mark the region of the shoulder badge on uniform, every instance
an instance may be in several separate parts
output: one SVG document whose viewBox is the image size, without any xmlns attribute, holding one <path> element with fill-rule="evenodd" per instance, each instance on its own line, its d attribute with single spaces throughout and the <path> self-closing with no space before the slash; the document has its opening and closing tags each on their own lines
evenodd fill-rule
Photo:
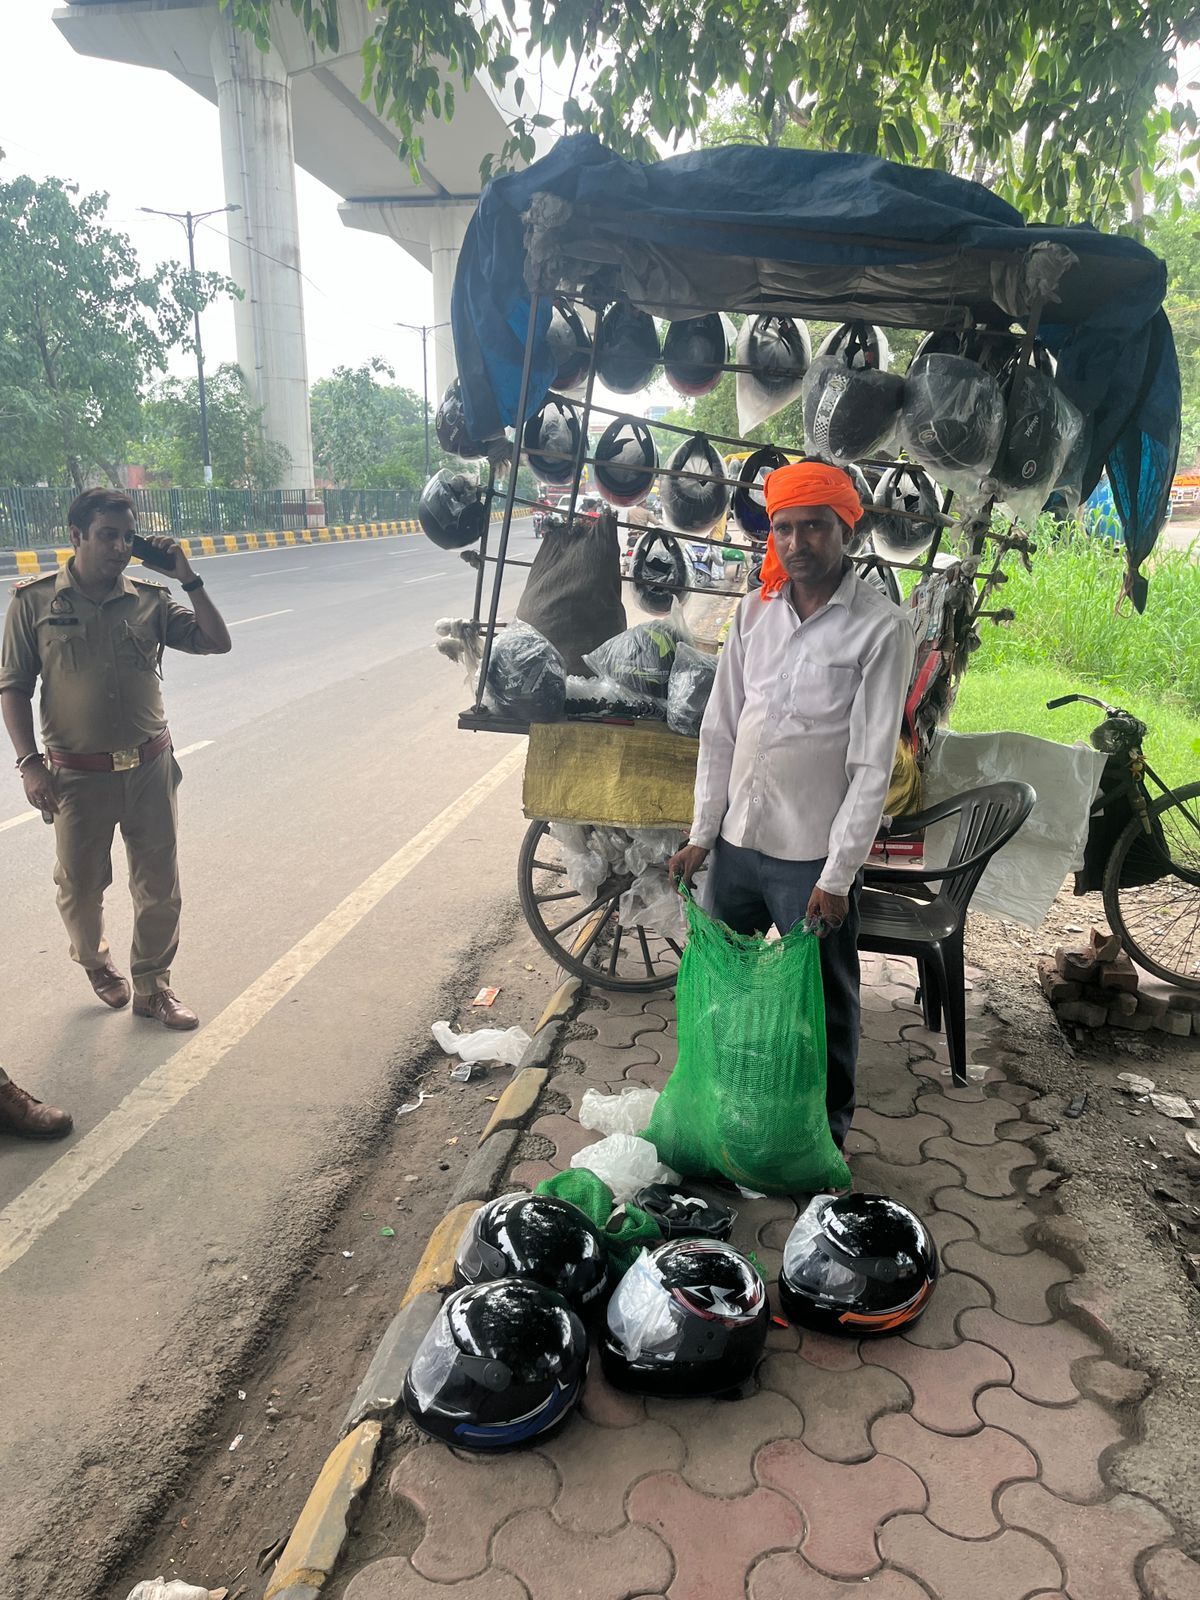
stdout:
<svg viewBox="0 0 1200 1600">
<path fill-rule="evenodd" d="M 130 575 L 131 581 L 139 587 L 161 591 L 165 591 L 167 586 L 163 584 L 139 577 Z"/>
<path fill-rule="evenodd" d="M 57 577 L 57 571 L 39 574 L 22 580 L 13 585 L 13 592 L 21 591 L 39 583 L 44 583 Z"/>
</svg>

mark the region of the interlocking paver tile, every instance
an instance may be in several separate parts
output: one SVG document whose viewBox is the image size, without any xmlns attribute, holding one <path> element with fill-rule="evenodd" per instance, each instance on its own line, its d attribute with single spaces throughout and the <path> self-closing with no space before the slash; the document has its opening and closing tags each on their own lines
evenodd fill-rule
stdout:
<svg viewBox="0 0 1200 1600">
<path fill-rule="evenodd" d="M 1048 1325 L 1032 1325 L 1013 1322 L 991 1310 L 982 1309 L 966 1312 L 959 1326 L 963 1337 L 979 1341 L 998 1351 L 1009 1363 L 1013 1371 L 1012 1386 L 1018 1394 L 1031 1401 L 1046 1405 L 1067 1405 L 1079 1396 L 1071 1375 L 1071 1364 L 1080 1358 L 1100 1354 L 1100 1346 L 1071 1323 L 1060 1319 Z"/>
<path fill-rule="evenodd" d="M 649 1019 L 649 1025 L 640 1029 L 634 1040 L 634 1048 L 653 1052 L 658 1058 L 670 1067 L 674 1066 L 678 1052 L 678 1038 L 655 1025 L 662 1019 L 655 1017 Z"/>
<path fill-rule="evenodd" d="M 551 1509 L 555 1519 L 574 1532 L 601 1533 L 617 1529 L 625 1523 L 624 1500 L 631 1485 L 641 1477 L 682 1466 L 685 1448 L 679 1433 L 662 1422 L 644 1421 L 634 1430 L 613 1429 L 577 1418 L 568 1427 L 538 1448 L 557 1470 L 562 1487 Z"/>
<path fill-rule="evenodd" d="M 849 1462 L 867 1459 L 872 1453 L 869 1437 L 870 1423 L 885 1412 L 906 1409 L 911 1401 L 908 1387 L 898 1376 L 877 1366 L 838 1371 L 814 1366 L 801 1357 L 771 1354 L 760 1367 L 760 1384 L 784 1395 L 798 1407 L 804 1420 L 803 1439 L 809 1449 L 831 1461 Z"/>
<path fill-rule="evenodd" d="M 922 1161 L 922 1146 L 924 1142 L 946 1133 L 946 1124 L 938 1118 L 924 1114 L 899 1117 L 883 1117 L 867 1108 L 860 1108 L 855 1113 L 854 1126 L 875 1140 L 879 1155 L 885 1161 L 895 1165 L 915 1165 Z"/>
<path fill-rule="evenodd" d="M 848 1161 L 864 1154 L 875 1154 L 877 1148 L 874 1140 L 852 1127 L 846 1134 L 843 1145 L 843 1151 Z"/>
<path fill-rule="evenodd" d="M 557 1169 L 548 1161 L 523 1161 L 514 1168 L 505 1186 L 509 1191 L 521 1189 L 532 1191 L 543 1181 L 556 1176 Z"/>
<path fill-rule="evenodd" d="M 965 1086 L 954 1086 L 947 1055 L 942 1053 L 935 1057 L 922 1057 L 915 1054 L 911 1062 L 911 1069 L 915 1075 L 927 1081 L 933 1091 L 939 1090 L 947 1099 L 970 1103 L 986 1097 L 983 1093 L 984 1087 L 1005 1081 L 1003 1070 L 995 1065 L 988 1066 L 978 1075 L 982 1063 L 973 1061 L 968 1064 L 973 1074 Z M 914 1052 L 924 1048 L 918 1039 L 912 1042 Z"/>
<path fill-rule="evenodd" d="M 415 1571 L 405 1558 L 385 1558 L 374 1561 L 355 1576 L 345 1592 L 345 1600 L 445 1600 L 449 1592 L 444 1585 L 430 1581 Z M 455 1584 L 453 1591 L 454 1600 L 528 1600 L 527 1592 L 521 1583 L 509 1573 L 493 1570 L 472 1579 Z"/>
<path fill-rule="evenodd" d="M 1200 1566 L 1178 1549 L 1167 1548 L 1156 1552 L 1145 1563 L 1142 1570 L 1142 1583 L 1148 1600 L 1200 1600 Z"/>
<path fill-rule="evenodd" d="M 858 1103 L 880 1116 L 895 1118 L 906 1118 L 914 1115 L 917 1108 L 918 1082 L 905 1068 L 903 1078 L 892 1074 L 860 1075 L 858 1081 Z"/>
<path fill-rule="evenodd" d="M 800 1347 L 805 1360 L 811 1364 L 832 1371 L 848 1371 L 861 1367 L 860 1342 L 855 1339 L 838 1338 L 807 1329 L 802 1331 Z"/>
<path fill-rule="evenodd" d="M 1031 1324 L 1050 1323 L 1055 1315 L 1047 1300 L 1048 1292 L 1056 1285 L 1067 1281 L 1075 1275 L 1065 1263 L 1041 1250 L 1033 1250 L 1022 1256 L 1005 1255 L 986 1249 L 976 1241 L 963 1241 L 947 1247 L 945 1258 L 947 1265 L 966 1272 L 986 1283 L 992 1292 L 996 1311 L 1009 1320 Z"/>
<path fill-rule="evenodd" d="M 922 1218 L 940 1253 L 949 1244 L 958 1240 L 973 1238 L 977 1236 L 974 1228 L 966 1219 L 949 1211 L 935 1210 Z"/>
<path fill-rule="evenodd" d="M 1034 1592 L 1059 1587 L 1062 1577 L 1057 1560 L 1045 1546 L 1026 1534 L 1007 1530 L 991 1540 L 967 1541 L 946 1534 L 922 1516 L 908 1515 L 895 1518 L 881 1529 L 878 1542 L 881 1553 L 890 1562 L 919 1578 L 938 1600 L 965 1600 L 973 1595 L 992 1600 L 1024 1600 Z"/>
<path fill-rule="evenodd" d="M 979 1397 L 975 1407 L 983 1421 L 1012 1433 L 1032 1449 L 1040 1461 L 1040 1480 L 1056 1495 L 1080 1502 L 1098 1499 L 1107 1491 L 1100 1460 L 1104 1453 L 1123 1441 L 1123 1431 L 1113 1415 L 1094 1401 L 1079 1399 L 1066 1407 L 1048 1407 L 1035 1404 L 1010 1389 L 991 1391 Z"/>
<path fill-rule="evenodd" d="M 861 1016 L 860 1030 L 863 1039 L 891 1045 L 900 1040 L 902 1023 L 899 1014 L 889 1006 L 885 1009 L 867 1005 L 864 1000 Z"/>
<path fill-rule="evenodd" d="M 425 1518 L 424 1536 L 412 1556 L 413 1567 L 424 1576 L 442 1583 L 456 1582 L 482 1571 L 488 1564 L 488 1544 L 495 1529 L 514 1512 L 532 1507 L 550 1507 L 558 1491 L 558 1476 L 550 1463 L 536 1455 L 508 1455 L 498 1458 L 461 1456 L 439 1444 L 418 1446 L 402 1459 L 389 1479 L 389 1492 L 409 1500 Z"/>
<path fill-rule="evenodd" d="M 915 1344 L 930 1349 L 950 1349 L 962 1342 L 956 1321 L 965 1309 L 991 1305 L 991 1297 L 985 1285 L 965 1273 L 943 1270 L 927 1308 L 917 1322 L 903 1330 L 903 1337 Z"/>
<path fill-rule="evenodd" d="M 772 1321 L 768 1330 L 766 1346 L 766 1351 L 786 1351 L 795 1352 L 800 1349 L 801 1339 L 800 1330 L 787 1323 L 778 1304 L 777 1294 L 771 1292 Z"/>
<path fill-rule="evenodd" d="M 640 1038 L 644 1048 L 648 1035 L 665 1030 L 667 1022 L 665 1017 L 644 1013 L 639 1010 L 623 1012 L 614 1009 L 604 1012 L 588 1012 L 580 1019 L 596 1031 L 596 1038 L 587 1046 L 586 1053 L 590 1059 L 603 1058 L 605 1051 L 632 1049 L 636 1038 Z"/>
<path fill-rule="evenodd" d="M 754 1470 L 762 1483 L 783 1493 L 802 1510 L 808 1528 L 800 1550 L 813 1567 L 840 1578 L 865 1577 L 881 1563 L 875 1544 L 876 1531 L 883 1521 L 899 1512 L 922 1511 L 926 1502 L 925 1486 L 908 1465 L 880 1454 L 857 1464 L 833 1464 L 821 1458 L 796 1441 L 783 1441 L 766 1446 L 757 1457 Z"/>
<path fill-rule="evenodd" d="M 640 1084 L 662 1092 L 669 1078 L 672 1069 L 664 1063 L 656 1062 L 640 1062 L 628 1067 L 624 1077 L 624 1082 L 630 1084 Z"/>
<path fill-rule="evenodd" d="M 653 1029 L 656 1022 L 661 1022 L 668 1033 L 675 1034 L 677 1030 L 677 1014 L 674 993 L 664 995 L 655 995 L 643 1002 L 643 1013 L 646 1020 L 645 1026 L 649 1029 Z"/>
<path fill-rule="evenodd" d="M 609 1384 L 603 1373 L 599 1360 L 592 1358 L 580 1406 L 582 1415 L 601 1426 L 617 1429 L 626 1429 L 642 1423 L 646 1417 L 645 1402 L 641 1397 L 618 1390 Z"/>
<path fill-rule="evenodd" d="M 492 1542 L 492 1563 L 513 1573 L 525 1586 L 531 1600 L 576 1600 L 583 1594 L 587 1600 L 624 1600 L 631 1594 L 667 1590 L 672 1571 L 671 1551 L 646 1527 L 626 1525 L 614 1533 L 595 1535 L 574 1533 L 565 1528 L 544 1511 L 532 1511 L 518 1515 L 503 1525 Z"/>
<path fill-rule="evenodd" d="M 1009 1120 L 998 1125 L 997 1132 L 999 1138 L 1008 1140 L 1029 1142 L 1055 1131 L 1056 1125 L 1023 1119 Z"/>
<path fill-rule="evenodd" d="M 1037 1462 L 1032 1452 L 1018 1440 L 994 1427 L 966 1436 L 950 1436 L 923 1427 L 907 1414 L 881 1417 L 872 1427 L 871 1436 L 876 1449 L 906 1463 L 917 1473 L 928 1493 L 927 1517 L 945 1532 L 962 1538 L 985 1539 L 998 1531 L 1000 1524 L 993 1510 L 993 1500 L 1001 1484 L 1037 1477 Z"/>
<path fill-rule="evenodd" d="M 922 1216 L 926 1216 L 935 1209 L 932 1197 L 936 1192 L 949 1186 L 963 1184 L 961 1171 L 946 1162 L 928 1159 L 915 1166 L 898 1166 L 872 1153 L 856 1159 L 853 1165 L 854 1187 L 858 1192 L 875 1192 L 895 1198 Z"/>
<path fill-rule="evenodd" d="M 1014 1108 L 1005 1102 L 990 1098 L 966 1101 L 953 1098 L 948 1094 L 935 1094 L 925 1093 L 916 1101 L 919 1111 L 939 1118 L 948 1124 L 950 1134 L 962 1143 L 976 1145 L 990 1145 L 996 1142 L 996 1128 L 998 1124 L 1013 1121 Z"/>
<path fill-rule="evenodd" d="M 738 1213 L 729 1240 L 734 1247 L 744 1252 L 756 1251 L 765 1243 L 764 1232 L 773 1225 L 778 1223 L 785 1228 L 784 1237 L 796 1220 L 797 1208 L 795 1201 L 783 1196 L 766 1196 L 753 1200 L 726 1192 L 722 1197 L 719 1191 L 713 1189 L 712 1194 L 720 1197 Z M 782 1249 L 782 1241 L 774 1240 L 767 1248 Z"/>
<path fill-rule="evenodd" d="M 945 1433 L 964 1434 L 978 1430 L 981 1418 L 976 1414 L 975 1398 L 983 1388 L 1010 1382 L 1011 1369 L 1007 1361 L 990 1348 L 968 1340 L 949 1350 L 925 1350 L 902 1338 L 891 1338 L 863 1346 L 863 1361 L 883 1367 L 905 1381 L 913 1395 L 912 1414 L 921 1424 Z"/>
<path fill-rule="evenodd" d="M 1002 1198 L 1017 1193 L 1018 1181 L 1015 1176 L 1021 1168 L 1033 1166 L 1036 1159 L 1027 1147 L 1017 1141 L 1001 1141 L 989 1146 L 968 1145 L 949 1136 L 936 1136 L 929 1141 L 924 1154 L 928 1159 L 952 1165 L 958 1170 L 966 1187 L 981 1196 Z"/>
<path fill-rule="evenodd" d="M 903 1574 L 890 1570 L 877 1572 L 871 1579 L 869 1591 L 865 1590 L 861 1580 L 845 1582 L 816 1573 L 801 1556 L 794 1554 L 778 1554 L 766 1558 L 751 1574 L 748 1593 L 751 1600 L 848 1600 L 869 1594 L 869 1600 L 929 1600 L 928 1592 Z"/>
<path fill-rule="evenodd" d="M 1064 1590 L 1082 1600 L 1139 1600 L 1139 1587 L 1133 1570 L 1141 1552 L 1172 1537 L 1173 1531 L 1166 1517 L 1143 1498 L 1121 1493 L 1101 1505 L 1081 1507 L 1061 1500 L 1039 1483 L 1015 1485 L 1003 1491 L 999 1503 L 1000 1516 L 1007 1525 L 1035 1532 L 1055 1550 L 1065 1572 Z"/>
<path fill-rule="evenodd" d="M 664 1541 L 675 1559 L 675 1578 L 666 1589 L 672 1600 L 730 1600 L 744 1594 L 748 1570 L 766 1551 L 794 1549 L 804 1531 L 804 1516 L 783 1496 L 763 1488 L 733 1500 L 699 1494 L 676 1475 L 666 1474 L 639 1482 L 628 1501 L 630 1519 L 647 1526 Z"/>
<path fill-rule="evenodd" d="M 1036 1219 L 1024 1200 L 1016 1196 L 1005 1199 L 982 1197 L 960 1186 L 935 1196 L 935 1203 L 941 1211 L 954 1213 L 970 1222 L 984 1248 L 1004 1254 L 1023 1255 L 1032 1248 L 1025 1234 Z"/>
<path fill-rule="evenodd" d="M 1123 1366 L 1106 1358 L 1098 1358 L 1087 1362 L 1075 1371 L 1074 1377 L 1080 1392 L 1114 1408 L 1139 1403 L 1146 1395 L 1153 1384 L 1149 1374 L 1139 1369 Z"/>
<path fill-rule="evenodd" d="M 668 1424 L 682 1436 L 687 1450 L 680 1473 L 693 1488 L 705 1494 L 731 1496 L 750 1492 L 756 1485 L 753 1462 L 756 1453 L 773 1440 L 800 1439 L 804 1423 L 798 1408 L 775 1392 L 760 1390 L 735 1403 L 722 1399 L 648 1401 L 649 1414 Z"/>
<path fill-rule="evenodd" d="M 530 1132 L 549 1139 L 555 1144 L 555 1154 L 549 1158 L 550 1164 L 560 1171 L 570 1166 L 571 1159 L 578 1151 L 602 1138 L 599 1133 L 582 1128 L 577 1121 L 567 1116 L 555 1114 L 540 1117 L 532 1124 Z"/>
<path fill-rule="evenodd" d="M 1002 1099 L 1015 1106 L 1024 1106 L 1037 1097 L 1037 1091 L 1024 1084 L 1012 1082 L 997 1085 L 995 1092 Z"/>
</svg>

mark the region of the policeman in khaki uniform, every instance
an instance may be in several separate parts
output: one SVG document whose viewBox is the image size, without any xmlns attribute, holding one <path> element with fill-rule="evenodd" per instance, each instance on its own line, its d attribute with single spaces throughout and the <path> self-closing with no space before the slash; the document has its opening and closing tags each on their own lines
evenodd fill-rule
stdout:
<svg viewBox="0 0 1200 1600">
<path fill-rule="evenodd" d="M 132 954 L 134 1012 L 175 1029 L 195 1028 L 199 1019 L 178 1001 L 170 987 L 170 968 L 178 943 L 180 896 L 176 848 L 176 791 L 180 776 L 164 714 L 159 669 L 164 647 L 199 654 L 225 653 L 232 647 L 227 627 L 176 542 L 160 537 L 150 540 L 166 554 L 194 609 L 173 602 L 164 585 L 126 574 L 136 527 L 133 505 L 124 494 L 98 488 L 76 498 L 68 514 L 74 555 L 59 571 L 16 586 L 8 611 L 0 667 L 0 703 L 30 805 L 53 816 L 56 829 L 58 905 L 69 935 L 72 959 L 83 966 L 99 999 L 116 1009 L 129 1003 L 130 984 L 113 966 L 103 931 L 102 899 L 111 881 L 111 846 L 117 826 L 125 839 L 135 917 Z M 31 701 L 40 675 L 43 751 L 36 748 Z"/>
</svg>

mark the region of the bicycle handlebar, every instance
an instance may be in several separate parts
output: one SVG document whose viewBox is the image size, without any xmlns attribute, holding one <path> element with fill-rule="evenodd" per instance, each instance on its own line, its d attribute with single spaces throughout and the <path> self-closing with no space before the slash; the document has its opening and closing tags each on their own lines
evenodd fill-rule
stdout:
<svg viewBox="0 0 1200 1600">
<path fill-rule="evenodd" d="M 1085 703 L 1094 705 L 1110 716 L 1118 714 L 1118 709 L 1092 696 L 1078 693 L 1075 693 L 1050 700 L 1046 704 L 1046 709 L 1057 709 L 1072 703 Z"/>
</svg>

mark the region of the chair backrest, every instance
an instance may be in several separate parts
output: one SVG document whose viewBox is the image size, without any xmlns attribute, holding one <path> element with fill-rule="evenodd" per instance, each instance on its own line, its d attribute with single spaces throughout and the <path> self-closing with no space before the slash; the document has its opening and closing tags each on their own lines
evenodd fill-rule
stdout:
<svg viewBox="0 0 1200 1600">
<path fill-rule="evenodd" d="M 944 880 L 938 899 L 953 908 L 958 922 L 963 919 L 976 887 L 991 858 L 1017 831 L 1027 818 L 1036 800 L 1036 792 L 1029 784 L 1018 781 L 1004 781 L 955 796 L 953 802 L 945 802 L 946 814 L 959 813 L 959 823 L 947 866 L 954 866 L 977 855 L 981 858 L 971 870 Z"/>
</svg>

